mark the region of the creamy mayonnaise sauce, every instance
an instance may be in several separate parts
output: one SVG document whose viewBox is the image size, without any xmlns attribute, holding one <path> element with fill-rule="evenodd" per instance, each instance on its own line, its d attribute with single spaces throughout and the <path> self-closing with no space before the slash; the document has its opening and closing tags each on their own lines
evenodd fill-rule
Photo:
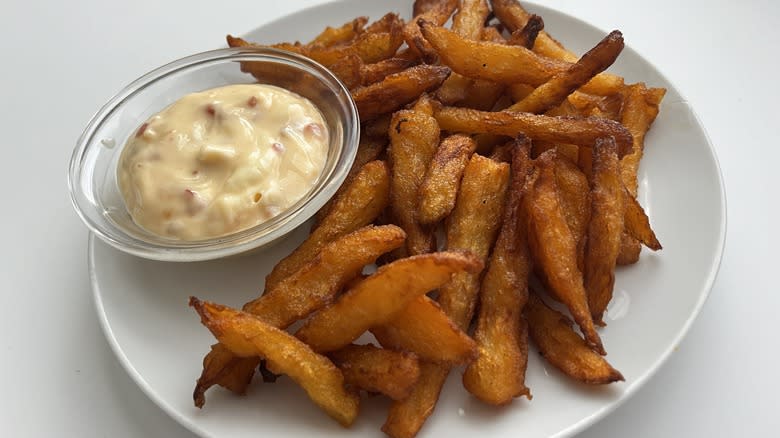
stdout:
<svg viewBox="0 0 780 438">
<path fill-rule="evenodd" d="M 287 90 L 268 85 L 242 84 L 211 89 L 185 96 L 145 122 L 128 141 L 120 157 L 117 173 L 119 187 L 130 215 L 139 226 L 157 235 L 184 240 L 199 240 L 221 236 L 255 226 L 275 216 L 302 198 L 312 187 L 323 169 L 328 152 L 329 134 L 321 113 L 311 101 Z"/>
</svg>

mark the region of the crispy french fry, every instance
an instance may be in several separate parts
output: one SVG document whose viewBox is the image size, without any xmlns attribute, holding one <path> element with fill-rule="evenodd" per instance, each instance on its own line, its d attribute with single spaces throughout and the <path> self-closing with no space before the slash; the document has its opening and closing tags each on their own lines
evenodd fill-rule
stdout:
<svg viewBox="0 0 780 438">
<path fill-rule="evenodd" d="M 347 345 L 370 328 L 383 325 L 391 321 L 395 315 L 403 310 L 410 301 L 448 282 L 454 274 L 479 272 L 483 266 L 483 262 L 472 255 L 453 252 L 438 252 L 407 257 L 380 267 L 376 272 L 350 289 L 334 303 L 322 309 L 313 316 L 297 331 L 296 336 L 317 352 L 325 352 L 334 351 Z"/>
<path fill-rule="evenodd" d="M 409 303 L 403 311 L 398 314 L 387 324 L 378 327 L 374 327 L 370 330 L 383 347 L 395 350 L 415 352 L 422 361 L 446 364 L 463 364 L 472 360 L 477 352 L 475 342 L 451 321 L 436 302 L 423 295 Z"/>
<path fill-rule="evenodd" d="M 533 49 L 538 34 L 543 30 L 544 26 L 543 20 L 540 16 L 533 14 L 528 19 L 524 26 L 512 32 L 510 37 L 507 41 L 508 44 L 522 46 L 528 49 Z"/>
<path fill-rule="evenodd" d="M 444 219 L 454 208 L 461 178 L 471 155 L 476 148 L 476 144 L 470 137 L 463 135 L 453 135 L 442 140 L 432 160 L 418 191 L 419 197 L 418 220 L 424 224 L 434 224 Z"/>
<path fill-rule="evenodd" d="M 389 130 L 391 115 L 388 113 L 364 123 L 361 132 L 364 136 L 376 139 L 387 139 Z"/>
<path fill-rule="evenodd" d="M 449 68 L 441 66 L 422 65 L 409 68 L 401 72 L 390 75 L 380 82 L 355 90 L 352 94 L 358 109 L 361 121 L 371 120 L 381 115 L 395 111 L 404 105 L 413 101 L 424 92 L 430 91 L 438 87 L 451 73 Z"/>
<path fill-rule="evenodd" d="M 481 283 L 479 311 L 474 335 L 480 351 L 477 359 L 468 366 L 463 376 L 463 384 L 468 391 L 484 402 L 496 405 L 507 404 L 520 395 L 530 398 L 530 392 L 524 383 L 527 363 L 527 331 L 521 314 L 528 295 L 527 285 L 531 267 L 531 262 L 525 234 L 526 227 L 521 222 L 520 202 L 523 195 L 526 178 L 532 165 L 530 158 L 530 140 L 524 137 L 513 143 L 513 151 L 511 184 L 503 217 L 503 222 L 485 275 Z"/>
<path fill-rule="evenodd" d="M 642 82 L 628 87 L 624 101 L 621 117 L 622 124 L 631 132 L 633 140 L 631 152 L 621 158 L 620 166 L 622 180 L 631 195 L 636 197 L 638 188 L 637 175 L 640 161 L 643 155 L 644 147 L 644 138 L 658 113 L 660 103 L 666 90 L 661 88 L 648 89 Z"/>
<path fill-rule="evenodd" d="M 414 255 L 429 252 L 434 249 L 434 239 L 433 230 L 420 224 L 416 212 L 418 197 L 418 191 L 426 171 L 439 143 L 439 127 L 434 118 L 419 111 L 403 110 L 395 113 L 391 121 L 391 126 L 389 131 L 390 143 L 388 154 L 391 166 L 391 179 L 390 206 L 394 219 L 406 232 L 408 236 L 406 247 L 407 254 Z"/>
<path fill-rule="evenodd" d="M 381 255 L 403 245 L 405 234 L 400 228 L 391 225 L 377 227 L 371 226 L 363 228 L 341 237 L 326 245 L 313 260 L 268 291 L 263 296 L 246 304 L 243 310 L 257 316 L 275 327 L 284 328 L 324 306 L 353 278 L 359 275 L 365 265 L 372 263 Z M 204 369 L 196 385 L 193 396 L 196 407 L 202 407 L 205 403 L 205 390 L 216 384 L 220 384 L 237 393 L 243 393 L 250 381 L 257 363 L 256 359 L 236 358 L 223 348 L 213 348 L 203 360 Z"/>
<path fill-rule="evenodd" d="M 613 120 L 620 121 L 620 114 L 623 104 L 623 93 L 617 93 L 606 96 L 601 96 L 593 95 L 579 91 L 575 91 L 569 95 L 567 101 L 583 115 L 589 115 L 594 116 L 597 109 L 599 116 Z"/>
<path fill-rule="evenodd" d="M 520 4 L 517 0 L 491 0 L 491 5 L 495 15 L 507 28 L 511 33 L 523 28 L 531 16 Z M 538 34 L 533 47 L 534 51 L 548 58 L 570 62 L 575 62 L 577 58 L 575 54 L 567 50 L 564 46 L 554 39 L 546 32 L 542 30 Z M 601 73 L 588 83 L 588 91 L 601 95 L 608 95 L 619 91 L 623 86 L 623 79 L 618 76 L 606 73 Z"/>
<path fill-rule="evenodd" d="M 384 394 L 394 400 L 400 400 L 408 397 L 419 377 L 420 371 L 418 360 L 415 354 L 378 348 L 371 344 L 363 345 L 352 344 L 329 354 L 329 358 L 336 364 L 343 373 L 346 384 L 371 392 Z"/>
<path fill-rule="evenodd" d="M 396 26 L 391 28 L 389 32 L 374 33 L 366 32 L 357 37 L 353 44 L 354 49 L 363 62 L 367 64 L 375 63 L 393 57 L 403 42 L 402 28 L 399 22 Z"/>
<path fill-rule="evenodd" d="M 543 153 L 536 161 L 539 168 L 539 174 L 530 192 L 523 200 L 523 208 L 528 218 L 528 239 L 534 264 L 538 267 L 537 271 L 552 294 L 567 306 L 583 333 L 589 345 L 596 351 L 602 354 L 606 354 L 594 325 L 588 305 L 588 298 L 583 283 L 582 273 L 577 266 L 576 243 L 567 223 L 561 207 L 554 173 L 555 163 L 552 151 Z"/>
<path fill-rule="evenodd" d="M 343 58 L 335 63 L 328 66 L 330 71 L 341 80 L 348 89 L 352 89 L 360 85 L 362 80 L 362 68 L 364 64 L 359 55 L 352 53 L 346 53 Z"/>
<path fill-rule="evenodd" d="M 312 41 L 308 43 L 308 46 L 319 46 L 328 47 L 340 44 L 348 43 L 362 33 L 365 26 L 368 21 L 368 17 L 358 17 L 353 20 L 335 28 L 328 26 L 316 37 Z"/>
<path fill-rule="evenodd" d="M 649 219 L 637 199 L 630 195 L 623 185 L 623 195 L 625 211 L 624 212 L 624 220 L 625 228 L 629 235 L 641 242 L 641 243 L 654 251 L 662 249 L 662 247 L 650 225 Z"/>
<path fill-rule="evenodd" d="M 577 251 L 577 264 L 581 271 L 584 269 L 585 245 L 587 240 L 588 226 L 591 220 L 591 208 L 590 187 L 587 178 L 572 161 L 565 156 L 556 153 L 555 162 L 555 175 L 561 207 L 570 230 L 575 240 Z M 582 149 L 590 151 L 588 147 Z"/>
<path fill-rule="evenodd" d="M 391 406 L 386 420 L 381 430 L 392 438 L 413 438 L 433 411 L 438 400 L 443 385 L 450 371 L 450 366 L 433 363 L 422 363 L 420 377 L 417 384 L 411 394 L 406 399 L 394 402 Z"/>
<path fill-rule="evenodd" d="M 362 65 L 360 70 L 361 80 L 361 84 L 365 86 L 373 84 L 382 81 L 388 76 L 405 70 L 415 65 L 417 63 L 413 60 L 398 58 L 389 58 L 375 63 Z"/>
<path fill-rule="evenodd" d="M 223 344 L 234 354 L 240 357 L 263 357 L 274 372 L 286 374 L 303 388 L 311 399 L 329 415 L 346 428 L 353 423 L 358 413 L 359 399 L 356 394 L 348 392 L 344 387 L 344 378 L 340 370 L 327 358 L 317 354 L 308 346 L 287 333 L 264 322 L 255 316 L 220 305 L 201 301 L 194 297 L 190 297 L 190 304 L 199 314 L 202 322 L 214 335 Z"/>
<path fill-rule="evenodd" d="M 522 100 L 509 107 L 508 110 L 541 114 L 563 102 L 567 96 L 614 63 L 624 46 L 622 34 L 618 31 L 613 31 L 603 39 L 592 49 L 582 56 L 579 60 L 564 71 L 556 74 L 548 81 L 538 87 L 529 95 Z"/>
<path fill-rule="evenodd" d="M 606 384 L 624 380 L 623 376 L 607 362 L 605 358 L 591 350 L 588 345 L 573 329 L 569 318 L 547 306 L 539 297 L 532 293 L 529 297 L 525 312 L 531 339 L 535 342 L 545 360 L 573 379 L 587 384 Z"/>
<path fill-rule="evenodd" d="M 388 204 L 390 183 L 388 169 L 383 161 L 372 161 L 363 166 L 349 183 L 341 195 L 336 200 L 328 213 L 305 241 L 289 255 L 280 261 L 266 278 L 266 290 L 270 290 L 281 281 L 299 269 L 313 258 L 323 246 L 337 238 L 360 228 L 374 221 Z"/>
<path fill-rule="evenodd" d="M 458 0 L 430 0 L 425 2 L 425 5 L 414 9 L 421 12 L 413 17 L 405 26 L 403 32 L 404 38 L 410 50 L 417 54 L 426 64 L 435 64 L 437 57 L 436 51 L 431 48 L 430 45 L 422 35 L 418 24 L 418 20 L 423 19 L 437 24 L 442 25 L 446 22 L 458 6 Z"/>
<path fill-rule="evenodd" d="M 319 210 L 315 216 L 315 221 L 311 228 L 314 229 L 320 225 L 332 208 L 336 200 L 338 199 L 350 188 L 354 178 L 363 168 L 367 164 L 380 158 L 386 147 L 387 143 L 385 139 L 372 138 L 364 136 L 361 136 L 355 158 L 348 174 L 341 186 L 334 196 Z"/>
<path fill-rule="evenodd" d="M 558 143 L 575 144 L 585 146 L 592 146 L 598 138 L 612 136 L 618 144 L 620 153 L 625 154 L 630 151 L 632 140 L 631 135 L 621 124 L 611 120 L 591 118 L 586 119 L 540 115 L 507 111 L 489 112 L 473 110 L 468 108 L 443 107 L 436 110 L 435 116 L 442 130 L 465 133 L 482 133 L 512 136 L 522 132 L 534 140 L 540 140 Z"/>
<path fill-rule="evenodd" d="M 589 224 L 583 275 L 585 288 L 588 294 L 588 306 L 594 321 L 598 324 L 604 325 L 603 314 L 612 297 L 615 275 L 615 266 L 619 251 L 622 232 L 624 227 L 623 187 L 620 178 L 619 163 L 613 139 L 607 138 L 597 142 L 593 150 L 593 172 L 591 184 L 591 219 Z"/>
<path fill-rule="evenodd" d="M 628 265 L 636 263 L 639 259 L 641 250 L 641 243 L 635 238 L 631 236 L 628 232 L 624 231 L 621 236 L 621 242 L 618 257 L 616 261 L 617 265 Z"/>
<path fill-rule="evenodd" d="M 390 32 L 394 29 L 403 26 L 403 20 L 399 17 L 397 13 L 389 12 L 383 16 L 379 19 L 371 23 L 365 28 L 365 32 L 370 33 L 377 33 Z"/>
<path fill-rule="evenodd" d="M 465 169 L 455 207 L 445 223 L 448 250 L 470 252 L 484 263 L 494 242 L 500 225 L 509 177 L 509 166 L 505 163 L 499 163 L 478 155 L 473 155 Z M 451 281 L 439 289 L 439 301 L 446 314 L 463 330 L 467 330 L 470 324 L 476 303 L 479 286 L 479 272 L 461 272 L 454 275 Z"/>
</svg>

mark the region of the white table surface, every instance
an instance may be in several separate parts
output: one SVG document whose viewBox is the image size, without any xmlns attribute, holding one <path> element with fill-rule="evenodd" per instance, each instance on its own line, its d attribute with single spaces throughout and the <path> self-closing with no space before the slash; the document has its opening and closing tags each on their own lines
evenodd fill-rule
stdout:
<svg viewBox="0 0 780 438">
<path fill-rule="evenodd" d="M 187 0 L 115 2 L 92 0 L 61 2 L 29 1 L 4 2 L 0 18 L 0 115 L 2 212 L 0 219 L 5 236 L 0 257 L 2 304 L 0 320 L 0 435 L 11 437 L 190 437 L 194 436 L 163 413 L 135 386 L 113 355 L 99 327 L 91 297 L 86 260 L 87 232 L 72 210 L 66 191 L 66 169 L 74 142 L 93 112 L 118 89 L 147 70 L 184 55 L 221 45 L 225 33 L 240 34 L 291 11 L 322 1 L 312 0 L 205 2 Z M 772 436 L 780 427 L 775 394 L 780 390 L 780 356 L 776 309 L 780 308 L 780 291 L 773 281 L 778 259 L 772 250 L 780 241 L 768 225 L 778 220 L 778 125 L 780 121 L 778 82 L 780 35 L 780 2 L 769 0 L 746 2 L 661 0 L 646 2 L 555 0 L 547 4 L 606 29 L 621 28 L 628 44 L 659 66 L 692 103 L 717 150 L 725 180 L 728 203 L 728 235 L 722 267 L 708 302 L 677 352 L 642 390 L 610 416 L 583 433 L 582 437 Z"/>
</svg>

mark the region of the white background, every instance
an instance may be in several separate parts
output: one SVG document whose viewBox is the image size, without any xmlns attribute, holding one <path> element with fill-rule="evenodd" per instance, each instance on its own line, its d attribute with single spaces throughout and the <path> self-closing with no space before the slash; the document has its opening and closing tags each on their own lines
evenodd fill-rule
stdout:
<svg viewBox="0 0 780 438">
<path fill-rule="evenodd" d="M 99 327 L 91 297 L 86 260 L 87 233 L 71 208 L 66 189 L 66 168 L 75 140 L 92 114 L 116 91 L 144 72 L 181 56 L 220 46 L 226 33 L 241 34 L 288 12 L 322 1 L 309 0 L 209 2 L 144 0 L 120 2 L 90 1 L 55 2 L 3 0 L 0 16 L 0 212 L 3 245 L 0 254 L 0 389 L 0 436 L 152 437 L 191 438 L 191 434 L 160 411 L 133 383 L 114 357 Z M 780 428 L 776 397 L 780 384 L 780 345 L 777 326 L 780 290 L 774 280 L 778 259 L 773 250 L 780 242 L 769 224 L 777 222 L 780 105 L 778 48 L 780 44 L 780 2 L 768 0 L 747 2 L 658 0 L 651 2 L 557 0 L 545 3 L 604 29 L 621 28 L 628 44 L 660 68 L 690 101 L 708 132 L 719 156 L 727 191 L 728 233 L 724 260 L 710 298 L 685 340 L 658 374 L 627 403 L 584 433 L 582 437 L 770 436 Z"/>
</svg>

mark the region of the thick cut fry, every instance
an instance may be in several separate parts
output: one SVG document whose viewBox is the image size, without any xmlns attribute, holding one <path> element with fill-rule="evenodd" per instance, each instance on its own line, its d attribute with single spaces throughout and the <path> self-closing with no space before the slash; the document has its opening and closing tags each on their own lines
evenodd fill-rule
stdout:
<svg viewBox="0 0 780 438">
<path fill-rule="evenodd" d="M 435 112 L 435 116 L 442 130 L 465 133 L 480 134 L 486 133 L 512 136 L 523 133 L 534 140 L 540 140 L 558 143 L 575 144 L 585 146 L 592 146 L 598 138 L 613 136 L 618 144 L 621 155 L 629 152 L 632 144 L 631 134 L 621 124 L 611 120 L 591 118 L 556 117 L 507 111 L 491 112 L 479 111 L 466 108 L 442 107 Z"/>
<path fill-rule="evenodd" d="M 418 220 L 424 224 L 434 224 L 445 218 L 454 209 L 461 178 L 470 158 L 476 147 L 476 143 L 470 137 L 463 135 L 454 135 L 444 139 L 438 147 L 419 189 L 419 201 Z"/>
<path fill-rule="evenodd" d="M 371 33 L 367 32 L 360 35 L 353 44 L 355 51 L 364 63 L 369 64 L 378 62 L 393 57 L 403 42 L 403 37 L 401 31 L 400 22 L 397 27 L 393 28 L 388 32 L 376 33 Z"/>
<path fill-rule="evenodd" d="M 414 8 L 422 12 L 418 15 L 416 14 L 405 26 L 403 30 L 404 39 L 410 50 L 417 54 L 426 64 L 432 64 L 436 63 L 437 57 L 436 51 L 432 49 L 430 45 L 422 35 L 417 22 L 422 19 L 441 25 L 447 21 L 458 5 L 458 0 L 434 0 L 427 3 L 424 7 Z"/>
<path fill-rule="evenodd" d="M 413 438 L 433 411 L 438 400 L 443 385 L 450 371 L 450 366 L 433 363 L 422 363 L 420 377 L 417 384 L 409 397 L 403 400 L 394 402 L 391 406 L 386 420 L 381 430 L 392 438 Z"/>
<path fill-rule="evenodd" d="M 560 200 L 560 204 L 570 230 L 575 240 L 577 251 L 577 264 L 580 270 L 584 269 L 585 246 L 587 241 L 588 225 L 591 220 L 591 210 L 590 187 L 587 178 L 571 160 L 561 154 L 556 153 L 555 162 L 555 174 Z M 582 150 L 590 150 L 588 147 Z"/>
<path fill-rule="evenodd" d="M 453 17 L 452 26 L 452 30 L 465 38 L 476 40 L 480 39 L 482 33 L 483 25 L 489 13 L 489 8 L 486 0 L 461 0 L 458 11 Z M 442 85 L 436 93 L 438 99 L 445 104 L 452 104 L 465 98 L 466 92 L 473 81 L 472 79 L 456 74 L 452 74 Z"/>
<path fill-rule="evenodd" d="M 582 273 L 577 266 L 576 244 L 562 211 L 554 174 L 554 154 L 546 152 L 536 160 L 540 170 L 539 175 L 532 189 L 523 201 L 523 206 L 528 218 L 528 239 L 534 263 L 551 293 L 558 299 L 565 304 L 580 327 L 589 345 L 596 351 L 602 354 L 606 354 L 594 325 L 588 305 L 588 299 L 583 283 Z"/>
<path fill-rule="evenodd" d="M 448 250 L 469 252 L 484 263 L 494 242 L 500 225 L 509 177 L 509 166 L 505 163 L 499 163 L 478 155 L 473 155 L 464 172 L 455 207 L 445 223 Z M 461 272 L 454 275 L 451 281 L 439 289 L 439 301 L 446 314 L 463 330 L 467 330 L 470 324 L 476 303 L 480 277 L 478 272 Z"/>
<path fill-rule="evenodd" d="M 630 153 L 622 157 L 620 163 L 622 180 L 631 195 L 636 197 L 638 188 L 637 175 L 640 161 L 643 155 L 645 136 L 658 113 L 660 103 L 666 90 L 661 88 L 647 89 L 644 84 L 640 83 L 629 86 L 624 101 L 623 109 L 621 115 L 621 122 L 632 134 L 633 141 Z"/>
<path fill-rule="evenodd" d="M 360 85 L 362 80 L 362 68 L 364 64 L 357 54 L 348 53 L 341 60 L 328 66 L 329 70 L 341 80 L 348 89 L 352 89 Z"/>
<path fill-rule="evenodd" d="M 492 9 L 495 15 L 507 28 L 511 32 L 523 29 L 532 15 L 525 11 L 517 0 L 491 0 Z M 577 58 L 575 54 L 569 51 L 561 44 L 544 31 L 540 31 L 535 40 L 533 50 L 546 57 L 569 62 L 575 62 Z M 588 83 L 588 91 L 601 95 L 608 95 L 619 91 L 623 86 L 623 79 L 618 76 L 606 73 L 601 73 Z"/>
<path fill-rule="evenodd" d="M 389 75 L 401 72 L 415 65 L 416 61 L 400 58 L 390 58 L 375 63 L 362 65 L 360 70 L 361 80 L 361 84 L 365 86 L 370 85 L 383 80 Z"/>
<path fill-rule="evenodd" d="M 337 238 L 353 231 L 374 221 L 388 204 L 390 183 L 388 169 L 383 161 L 373 161 L 363 166 L 339 197 L 334 202 L 333 206 L 327 214 L 304 242 L 289 255 L 280 261 L 266 278 L 266 290 L 270 290 L 281 281 L 289 276 L 314 257 L 323 246 Z"/>
<path fill-rule="evenodd" d="M 468 366 L 463 376 L 463 384 L 468 391 L 484 402 L 496 405 L 507 404 L 520 395 L 530 398 L 530 392 L 524 383 L 527 363 L 527 331 L 521 314 L 528 295 L 528 278 L 531 268 L 531 262 L 525 234 L 526 230 L 520 216 L 520 204 L 527 175 L 532 165 L 530 158 L 530 140 L 524 137 L 513 144 L 511 185 L 503 217 L 503 222 L 480 289 L 480 303 L 475 335 L 479 350 L 478 358 Z"/>
<path fill-rule="evenodd" d="M 373 263 L 380 255 L 399 247 L 403 244 L 405 237 L 404 231 L 393 225 L 366 227 L 341 237 L 326 245 L 314 259 L 259 298 L 246 304 L 243 310 L 257 316 L 267 323 L 276 327 L 285 328 L 291 324 L 328 304 L 343 287 L 361 272 L 364 266 Z M 196 407 L 202 407 L 205 403 L 205 391 L 215 384 L 219 384 L 241 394 L 251 380 L 257 360 L 231 357 L 226 349 L 213 348 L 204 359 L 204 369 L 196 385 L 193 396 Z M 226 384 L 226 382 L 241 382 L 241 385 Z M 255 361 L 253 365 L 247 362 Z"/>
<path fill-rule="evenodd" d="M 628 265 L 636 263 L 639 259 L 641 250 L 641 243 L 635 238 L 631 236 L 628 232 L 624 231 L 621 236 L 621 245 L 616 263 L 619 265 Z"/>
<path fill-rule="evenodd" d="M 355 158 L 348 174 L 341 186 L 331 199 L 319 210 L 315 216 L 315 222 L 311 229 L 316 228 L 328 214 L 337 200 L 342 197 L 345 192 L 350 189 L 352 182 L 356 175 L 360 173 L 365 165 L 380 158 L 386 147 L 387 143 L 386 139 L 380 139 L 361 136 Z"/>
<path fill-rule="evenodd" d="M 527 22 L 523 27 L 512 32 L 510 37 L 507 41 L 507 44 L 523 46 L 528 49 L 533 49 L 537 37 L 544 27 L 543 19 L 539 16 L 534 14 L 529 17 Z"/>
<path fill-rule="evenodd" d="M 395 350 L 415 352 L 421 360 L 446 364 L 462 364 L 471 361 L 477 353 L 476 344 L 465 332 L 461 330 L 449 319 L 436 302 L 423 295 L 409 303 L 406 308 L 385 325 L 372 328 L 371 331 L 383 347 Z"/>
<path fill-rule="evenodd" d="M 641 243 L 654 251 L 662 249 L 662 247 L 650 225 L 649 219 L 638 201 L 623 187 L 623 199 L 625 204 L 624 219 L 625 228 L 629 235 L 640 241 Z"/>
<path fill-rule="evenodd" d="M 349 385 L 359 388 L 368 392 L 384 394 L 394 400 L 401 400 L 409 396 L 420 375 L 420 370 L 417 357 L 413 353 L 401 352 L 378 348 L 371 344 L 363 345 L 356 345 L 352 344 L 329 354 L 330 359 L 337 365 L 344 375 L 345 382 Z"/>
<path fill-rule="evenodd" d="M 316 37 L 312 41 L 308 43 L 308 46 L 319 46 L 328 47 L 349 42 L 362 33 L 365 26 L 368 21 L 367 17 L 359 17 L 336 28 L 328 26 Z"/>
<path fill-rule="evenodd" d="M 478 258 L 471 255 L 454 252 L 439 252 L 408 257 L 380 267 L 376 272 L 350 289 L 333 304 L 321 310 L 309 319 L 295 335 L 317 352 L 325 352 L 334 351 L 347 345 L 370 328 L 388 323 L 414 299 L 448 282 L 454 273 L 474 273 L 482 270 L 483 264 Z"/>
<path fill-rule="evenodd" d="M 236 355 L 242 357 L 263 357 L 274 372 L 286 374 L 303 388 L 311 399 L 329 415 L 346 428 L 353 423 L 358 413 L 359 399 L 356 394 L 348 392 L 344 387 L 344 378 L 340 370 L 326 357 L 316 354 L 306 345 L 287 333 L 268 324 L 254 316 L 213 303 L 201 301 L 194 297 L 190 297 L 190 306 L 194 307 L 200 316 L 202 322 L 214 335 L 218 340 Z"/>
<path fill-rule="evenodd" d="M 537 346 L 542 356 L 551 364 L 573 379 L 587 384 L 605 384 L 625 380 L 620 372 L 615 369 L 601 356 L 590 349 L 586 342 L 573 330 L 571 321 L 564 315 L 550 308 L 536 294 L 530 294 L 525 312 L 530 336 Z"/>
<path fill-rule="evenodd" d="M 593 172 L 591 186 L 591 208 L 592 214 L 589 226 L 583 275 L 585 287 L 588 294 L 588 306 L 595 322 L 603 325 L 603 314 L 612 297 L 615 275 L 615 266 L 619 251 L 622 232 L 624 227 L 623 185 L 620 179 L 619 164 L 614 141 L 610 138 L 599 141 L 593 149 Z"/>
<path fill-rule="evenodd" d="M 613 120 L 620 121 L 620 114 L 623 104 L 623 93 L 617 93 L 606 96 L 598 96 L 576 91 L 568 96 L 568 102 L 582 114 L 587 116 L 590 115 L 592 116 L 598 113 L 598 117 L 604 117 Z"/>
<path fill-rule="evenodd" d="M 388 155 L 391 166 L 391 178 L 390 207 L 395 220 L 407 233 L 406 252 L 410 255 L 426 253 L 434 250 L 434 235 L 431 229 L 420 224 L 416 212 L 418 200 L 418 191 L 426 171 L 439 143 L 439 128 L 435 119 L 418 111 L 404 110 L 394 113 L 389 131 L 390 141 Z"/>
<path fill-rule="evenodd" d="M 594 48 L 589 51 L 567 69 L 553 76 L 550 80 L 536 88 L 530 95 L 508 108 L 508 110 L 541 114 L 563 102 L 567 96 L 583 85 L 594 76 L 609 67 L 617 58 L 624 46 L 622 34 L 618 31 L 613 31 L 598 43 Z"/>
<path fill-rule="evenodd" d="M 442 66 L 421 65 L 410 68 L 401 72 L 390 75 L 380 82 L 355 90 L 352 94 L 358 109 L 361 121 L 371 120 L 383 114 L 392 112 L 417 99 L 420 94 L 438 88 L 451 72 L 449 68 Z"/>
</svg>

